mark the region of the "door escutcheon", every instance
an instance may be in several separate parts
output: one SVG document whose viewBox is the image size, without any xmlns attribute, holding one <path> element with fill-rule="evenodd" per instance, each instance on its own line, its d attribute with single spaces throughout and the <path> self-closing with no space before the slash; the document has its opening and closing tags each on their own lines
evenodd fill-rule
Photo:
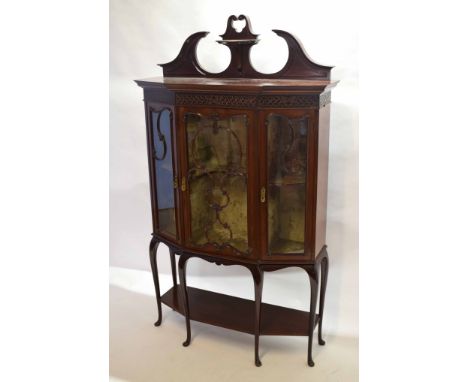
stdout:
<svg viewBox="0 0 468 382">
<path fill-rule="evenodd" d="M 260 191 L 260 199 L 261 203 L 264 203 L 266 200 L 266 191 L 265 187 L 262 187 Z"/>
</svg>

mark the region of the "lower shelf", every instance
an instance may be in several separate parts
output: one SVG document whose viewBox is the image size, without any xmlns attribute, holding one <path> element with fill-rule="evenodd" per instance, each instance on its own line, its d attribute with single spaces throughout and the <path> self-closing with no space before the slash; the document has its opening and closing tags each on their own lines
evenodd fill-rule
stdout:
<svg viewBox="0 0 468 382">
<path fill-rule="evenodd" d="M 213 292 L 191 287 L 188 288 L 190 319 L 201 322 L 225 328 L 247 333 L 254 334 L 254 301 Z M 309 312 L 263 303 L 262 302 L 261 313 L 260 335 L 309 336 Z M 161 299 L 164 304 L 184 315 L 181 285 L 176 288 L 172 288 L 163 295 Z M 320 318 L 316 315 L 316 325 Z"/>
</svg>

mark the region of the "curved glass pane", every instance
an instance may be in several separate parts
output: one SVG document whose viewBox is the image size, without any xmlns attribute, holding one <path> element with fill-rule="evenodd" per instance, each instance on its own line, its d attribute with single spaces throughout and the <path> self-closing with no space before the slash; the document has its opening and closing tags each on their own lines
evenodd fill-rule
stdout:
<svg viewBox="0 0 468 382">
<path fill-rule="evenodd" d="M 308 118 L 291 119 L 286 116 L 275 114 L 270 114 L 267 119 L 268 159 L 268 233 L 269 253 L 279 254 L 284 253 L 304 253 L 305 224 L 307 154 Z"/>
<path fill-rule="evenodd" d="M 159 230 L 176 237 L 175 201 L 174 198 L 174 172 L 172 156 L 171 114 L 171 110 L 165 109 L 159 112 L 152 111 L 153 154 L 156 177 L 156 190 L 158 213 L 158 218 Z"/>
<path fill-rule="evenodd" d="M 247 115 L 235 115 L 224 118 L 188 113 L 186 117 L 186 129 L 188 149 L 188 181 L 190 196 L 191 230 L 191 243 L 198 245 L 211 244 L 219 248 L 230 247 L 243 253 L 248 252 L 247 211 Z"/>
</svg>

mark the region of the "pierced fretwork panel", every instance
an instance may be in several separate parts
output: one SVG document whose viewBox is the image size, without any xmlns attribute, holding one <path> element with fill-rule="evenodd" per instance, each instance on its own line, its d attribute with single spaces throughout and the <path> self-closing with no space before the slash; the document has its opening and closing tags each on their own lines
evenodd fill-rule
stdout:
<svg viewBox="0 0 468 382">
<path fill-rule="evenodd" d="M 220 117 L 216 114 L 207 116 L 193 113 L 186 113 L 186 128 L 188 151 L 188 189 L 190 194 L 191 240 L 193 244 L 198 245 L 210 244 L 220 248 L 231 247 L 235 252 L 248 253 L 247 210 L 247 128 L 248 120 L 247 115 L 235 115 L 227 117 Z"/>
<path fill-rule="evenodd" d="M 308 122 L 307 117 L 291 119 L 283 115 L 275 114 L 269 114 L 267 120 L 268 158 L 268 241 L 270 254 L 304 253 L 305 223 L 306 193 Z"/>
</svg>

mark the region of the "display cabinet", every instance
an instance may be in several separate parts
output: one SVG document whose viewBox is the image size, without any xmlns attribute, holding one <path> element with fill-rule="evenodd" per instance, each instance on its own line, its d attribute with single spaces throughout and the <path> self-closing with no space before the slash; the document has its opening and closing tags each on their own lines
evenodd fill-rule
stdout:
<svg viewBox="0 0 468 382">
<path fill-rule="evenodd" d="M 260 40 L 252 33 L 248 17 L 229 16 L 226 31 L 218 42 L 228 47 L 231 53 L 230 65 L 221 73 L 210 73 L 200 66 L 196 54 L 197 43 L 209 32 L 199 32 L 188 37 L 175 60 L 162 65 L 164 77 L 135 81 L 144 91 L 153 234 L 150 244 L 150 259 L 155 286 L 158 314 L 157 327 L 162 322 L 161 302 L 185 316 L 187 336 L 184 346 L 189 346 L 191 339 L 190 319 L 253 334 L 255 339 L 255 364 L 261 366 L 258 352 L 260 335 L 308 335 L 308 364 L 312 367 L 312 334 L 318 325 L 319 344 L 323 345 L 322 332 L 323 313 L 328 271 L 328 256 L 326 248 L 326 220 L 328 153 L 331 90 L 337 83 L 330 80 L 330 67 L 314 63 L 306 54 L 297 39 L 285 31 L 273 30 L 287 42 L 289 54 L 285 67 L 273 75 L 259 72 L 251 65 L 249 54 L 251 47 Z M 252 301 L 186 286 L 186 264 L 191 257 L 197 257 L 219 265 L 243 265 L 252 272 L 256 300 Z M 307 272 L 310 282 L 311 297 L 309 312 L 261 303 L 264 272 L 292 266 L 300 267 Z M 159 242 L 169 246 L 174 286 L 161 297 L 156 259 Z M 234 28 L 233 22 L 239 20 L 246 25 L 239 31 Z M 179 255 L 178 268 L 180 281 L 178 285 L 175 255 Z"/>
</svg>

